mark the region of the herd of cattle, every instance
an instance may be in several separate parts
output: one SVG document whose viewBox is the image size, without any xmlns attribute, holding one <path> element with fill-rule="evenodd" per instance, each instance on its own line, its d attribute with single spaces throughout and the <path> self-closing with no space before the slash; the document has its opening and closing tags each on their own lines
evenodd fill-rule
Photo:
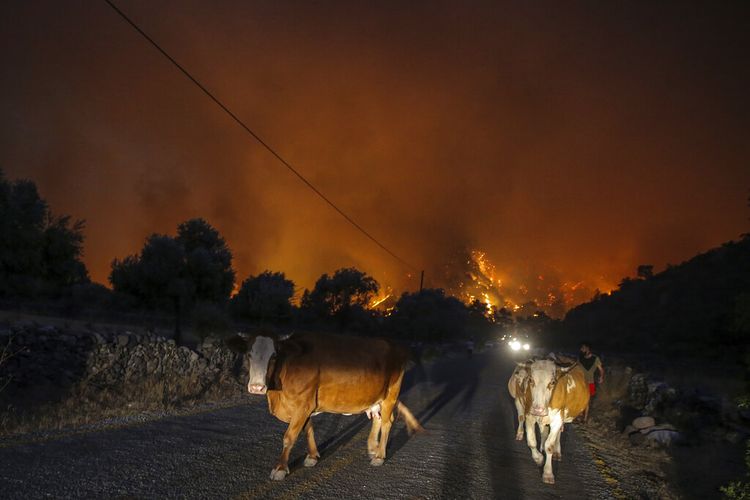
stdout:
<svg viewBox="0 0 750 500">
<path fill-rule="evenodd" d="M 382 339 L 303 333 L 283 337 L 237 335 L 227 341 L 231 348 L 248 356 L 249 368 L 248 392 L 266 396 L 271 414 L 289 425 L 284 435 L 282 453 L 270 476 L 274 480 L 284 479 L 289 473 L 288 463 L 291 450 L 301 431 L 305 432 L 308 448 L 304 466 L 309 467 L 316 465 L 320 456 L 317 449 L 311 417 L 320 413 L 351 414 L 365 414 L 373 421 L 367 442 L 367 450 L 373 466 L 382 465 L 386 457 L 387 443 L 392 424 L 397 416 L 403 417 L 410 433 L 423 431 L 422 425 L 398 398 L 405 370 L 411 356 L 408 349 L 398 344 Z M 543 482 L 553 484 L 552 459 L 561 459 L 560 437 L 564 424 L 576 418 L 588 406 L 589 394 L 582 368 L 576 364 L 564 367 L 548 359 L 533 359 L 517 365 L 508 383 L 509 392 L 514 399 L 518 415 L 517 440 L 522 440 L 525 428 L 528 446 L 537 465 L 544 463 Z M 546 461 L 537 446 L 535 425 L 539 425 Z"/>
</svg>

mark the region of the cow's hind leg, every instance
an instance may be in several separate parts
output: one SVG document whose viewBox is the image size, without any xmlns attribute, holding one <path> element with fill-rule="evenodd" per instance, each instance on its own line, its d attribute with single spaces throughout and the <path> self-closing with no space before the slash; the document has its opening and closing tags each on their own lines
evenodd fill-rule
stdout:
<svg viewBox="0 0 750 500">
<path fill-rule="evenodd" d="M 314 437 L 314 433 L 312 423 L 312 418 L 310 417 L 304 427 L 306 435 L 308 447 L 308 454 L 304 461 L 304 467 L 312 467 L 316 465 L 320 457 L 316 444 Z"/>
<path fill-rule="evenodd" d="M 516 435 L 516 440 L 520 441 L 523 440 L 524 428 L 524 423 L 525 413 L 523 405 L 519 399 L 515 399 L 515 405 L 517 410 L 518 418 L 518 423 Z"/>
<path fill-rule="evenodd" d="M 375 413 L 372 417 L 372 425 L 370 433 L 368 437 L 367 444 L 368 456 L 372 459 L 375 457 L 379 443 L 378 435 L 380 434 L 382 421 L 381 415 L 375 415 Z"/>
<path fill-rule="evenodd" d="M 559 440 L 562 427 L 562 418 L 559 416 L 554 416 L 550 415 L 550 430 L 548 439 L 544 444 L 546 454 L 546 458 L 544 466 L 543 478 L 543 482 L 549 484 L 554 484 L 555 480 L 553 472 L 552 458 Z"/>
<path fill-rule="evenodd" d="M 536 420 L 534 418 L 530 418 L 526 417 L 525 420 L 525 426 L 526 432 L 527 444 L 531 451 L 532 457 L 537 465 L 542 465 L 544 458 L 537 448 L 537 444 L 535 424 Z"/>
<path fill-rule="evenodd" d="M 380 431 L 380 439 L 378 444 L 376 447 L 376 452 L 374 456 L 371 460 L 371 465 L 375 466 L 379 466 L 383 464 L 386 457 L 386 450 L 389 434 L 394 418 L 393 412 L 395 407 L 395 402 L 391 401 L 382 401 L 381 406 Z"/>
<path fill-rule="evenodd" d="M 283 449 L 278 463 L 271 473 L 270 478 L 274 480 L 282 480 L 289 474 L 288 461 L 291 450 L 300 432 L 310 416 L 307 412 L 303 414 L 293 416 L 283 438 Z"/>
</svg>

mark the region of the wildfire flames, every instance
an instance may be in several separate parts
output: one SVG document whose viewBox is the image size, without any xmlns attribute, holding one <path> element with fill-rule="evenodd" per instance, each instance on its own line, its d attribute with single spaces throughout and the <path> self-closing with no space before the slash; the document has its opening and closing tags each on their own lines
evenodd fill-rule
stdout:
<svg viewBox="0 0 750 500">
<path fill-rule="evenodd" d="M 529 315 L 541 310 L 552 317 L 562 317 L 568 309 L 591 299 L 595 292 L 594 288 L 588 286 L 582 281 L 564 281 L 557 277 L 557 273 L 550 269 L 549 273 L 541 274 L 525 266 L 518 266 L 500 271 L 484 251 L 474 249 L 464 252 L 460 261 L 464 267 L 457 272 L 450 270 L 446 274 L 450 281 L 446 285 L 447 291 L 467 303 L 471 303 L 478 299 L 486 306 L 488 315 L 499 309 L 505 309 L 513 313 Z M 600 284 L 598 290 L 611 288 Z M 600 283 L 606 282 L 602 277 Z"/>
<path fill-rule="evenodd" d="M 508 266 L 501 270 L 492 262 L 484 251 L 475 249 L 457 251 L 451 261 L 444 265 L 438 274 L 429 285 L 445 289 L 446 293 L 459 299 L 468 305 L 478 300 L 486 309 L 485 314 L 490 318 L 497 310 L 504 309 L 514 314 L 526 316 L 542 311 L 551 317 L 560 318 L 571 308 L 579 304 L 590 300 L 597 291 L 606 292 L 612 288 L 604 277 L 586 281 L 582 280 L 568 281 L 562 280 L 554 270 L 548 269 L 543 273 L 524 265 Z M 371 309 L 377 309 L 389 314 L 398 299 L 399 294 L 389 287 L 384 287 L 378 295 L 371 300 L 368 306 Z"/>
</svg>

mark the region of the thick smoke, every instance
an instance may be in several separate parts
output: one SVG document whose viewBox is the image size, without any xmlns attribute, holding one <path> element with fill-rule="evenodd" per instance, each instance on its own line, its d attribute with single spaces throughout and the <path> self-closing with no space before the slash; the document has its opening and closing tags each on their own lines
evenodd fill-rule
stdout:
<svg viewBox="0 0 750 500">
<path fill-rule="evenodd" d="M 606 5 L 577 9 L 562 6 L 422 4 L 231 4 L 122 2 L 126 11 L 337 204 L 417 269 L 406 269 L 354 230 L 247 136 L 103 4 L 19 3 L 4 7 L 1 25 L 3 131 L 0 135 L 0 161 L 10 177 L 32 177 L 56 209 L 88 220 L 86 259 L 95 280 L 105 281 L 111 259 L 135 252 L 150 232 L 173 232 L 179 221 L 203 215 L 225 235 L 233 250 L 239 278 L 268 269 L 283 271 L 301 287 L 310 287 L 321 273 L 355 265 L 398 290 L 417 288 L 420 269 L 426 269 L 426 286 L 445 286 L 441 271 L 457 249 L 485 251 L 501 272 L 530 288 L 540 275 L 587 291 L 610 288 L 639 265 L 674 263 L 746 231 L 748 101 L 744 93 L 750 81 L 742 47 L 748 46 L 747 5 L 683 7 Z"/>
</svg>

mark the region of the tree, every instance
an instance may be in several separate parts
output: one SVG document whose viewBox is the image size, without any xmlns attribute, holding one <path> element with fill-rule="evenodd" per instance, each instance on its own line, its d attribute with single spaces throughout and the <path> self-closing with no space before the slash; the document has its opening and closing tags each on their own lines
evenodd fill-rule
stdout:
<svg viewBox="0 0 750 500">
<path fill-rule="evenodd" d="M 331 276 L 324 274 L 318 279 L 312 291 L 303 296 L 302 306 L 311 309 L 320 316 L 331 317 L 345 315 L 350 308 L 355 307 L 364 309 L 371 299 L 379 290 L 379 285 L 375 279 L 354 268 L 343 268 L 338 270 Z"/>
<path fill-rule="evenodd" d="M 185 253 L 187 278 L 191 281 L 195 288 L 194 294 L 197 300 L 212 302 L 223 302 L 228 298 L 233 287 L 235 275 L 232 265 L 232 254 L 225 241 L 211 225 L 201 218 L 197 218 L 186 221 L 179 225 L 176 240 L 182 247 Z"/>
<path fill-rule="evenodd" d="M 83 232 L 85 224 L 82 220 L 72 221 L 70 216 L 54 216 L 47 203 L 39 194 L 35 183 L 29 180 L 7 181 L 0 169 L 0 295 L 17 296 L 35 296 L 43 293 L 57 295 L 65 288 L 75 284 L 88 283 L 88 274 L 81 259 L 83 252 Z"/>
<path fill-rule="evenodd" d="M 209 304 L 224 304 L 228 299 L 233 284 L 234 272 L 231 267 L 232 255 L 224 240 L 215 229 L 202 219 L 193 219 L 180 224 L 177 237 L 155 234 L 148 237 L 139 255 L 126 256 L 123 260 L 114 259 L 109 279 L 115 291 L 133 296 L 144 306 L 159 309 L 172 309 L 175 316 L 175 336 L 178 343 L 181 336 L 181 321 L 184 309 L 199 301 Z"/>
<path fill-rule="evenodd" d="M 641 279 L 649 279 L 653 277 L 653 271 L 654 265 L 639 265 L 637 269 L 637 276 Z"/>
<path fill-rule="evenodd" d="M 243 282 L 238 293 L 231 299 L 231 310 L 238 317 L 253 320 L 287 320 L 291 315 L 292 307 L 290 302 L 294 292 L 294 283 L 286 278 L 284 273 L 278 272 L 265 271 L 257 276 L 251 276 Z"/>
<path fill-rule="evenodd" d="M 465 336 L 470 313 L 464 304 L 454 297 L 446 296 L 443 289 L 425 289 L 415 293 L 404 293 L 395 306 L 392 314 L 388 318 L 388 323 L 392 330 L 399 336 L 415 340 L 443 340 Z"/>
</svg>

